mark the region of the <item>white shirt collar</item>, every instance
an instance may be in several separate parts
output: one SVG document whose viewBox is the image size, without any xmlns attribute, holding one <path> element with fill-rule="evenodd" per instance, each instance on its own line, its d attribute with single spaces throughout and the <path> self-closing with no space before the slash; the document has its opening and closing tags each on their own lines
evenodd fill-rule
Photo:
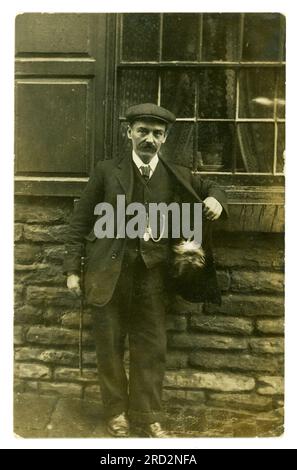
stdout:
<svg viewBox="0 0 297 470">
<path fill-rule="evenodd" d="M 148 165 L 150 166 L 151 170 L 150 175 L 150 179 L 153 174 L 155 170 L 159 160 L 159 158 L 157 154 L 155 154 L 153 158 L 151 160 Z M 132 152 L 132 156 L 133 160 L 136 165 L 139 170 L 141 166 L 146 165 L 135 152 L 134 149 Z"/>
</svg>

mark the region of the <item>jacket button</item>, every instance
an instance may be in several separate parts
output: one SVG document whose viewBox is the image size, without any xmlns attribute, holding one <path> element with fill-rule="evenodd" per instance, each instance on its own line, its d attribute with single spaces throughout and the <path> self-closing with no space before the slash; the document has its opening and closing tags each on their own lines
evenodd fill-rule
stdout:
<svg viewBox="0 0 297 470">
<path fill-rule="evenodd" d="M 111 257 L 112 259 L 116 259 L 117 257 L 117 253 L 115 252 L 113 252 Z"/>
</svg>

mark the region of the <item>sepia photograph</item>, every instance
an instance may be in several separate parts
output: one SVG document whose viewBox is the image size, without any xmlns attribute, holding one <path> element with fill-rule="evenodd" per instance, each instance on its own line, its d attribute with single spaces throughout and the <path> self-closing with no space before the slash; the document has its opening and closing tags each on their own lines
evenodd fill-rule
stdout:
<svg viewBox="0 0 297 470">
<path fill-rule="evenodd" d="M 284 433 L 284 275 L 285 179 L 286 17 L 281 12 L 201 12 L 49 13 L 20 13 L 15 16 L 14 259 L 14 434 L 20 438 L 254 438 L 281 437 Z"/>
</svg>

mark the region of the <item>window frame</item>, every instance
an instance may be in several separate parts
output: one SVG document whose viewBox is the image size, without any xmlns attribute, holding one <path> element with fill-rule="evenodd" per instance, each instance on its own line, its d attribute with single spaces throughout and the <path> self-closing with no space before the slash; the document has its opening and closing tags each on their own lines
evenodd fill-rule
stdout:
<svg viewBox="0 0 297 470">
<path fill-rule="evenodd" d="M 236 143 L 234 147 L 231 171 L 206 171 L 198 170 L 201 174 L 228 185 L 253 185 L 282 186 L 284 182 L 284 174 L 277 172 L 277 128 L 278 124 L 285 124 L 285 119 L 277 116 L 276 104 L 272 118 L 245 118 L 239 117 L 239 91 L 240 71 L 255 68 L 274 68 L 279 76 L 282 69 L 285 70 L 285 62 L 283 57 L 285 24 L 284 16 L 280 15 L 280 32 L 278 61 L 242 61 L 245 13 L 238 13 L 239 23 L 239 39 L 238 56 L 236 61 L 198 61 L 202 56 L 203 13 L 199 13 L 199 28 L 200 34 L 197 61 L 162 61 L 163 31 L 164 13 L 158 13 L 160 19 L 158 60 L 150 61 L 128 61 L 122 59 L 123 39 L 123 25 L 124 13 L 118 13 L 116 17 L 116 52 L 114 68 L 115 91 L 114 95 L 118 103 L 117 83 L 119 72 L 123 70 L 147 68 L 156 70 L 158 74 L 158 87 L 157 104 L 161 105 L 161 76 L 163 70 L 194 70 L 198 71 L 207 68 L 231 69 L 235 71 L 236 77 L 235 118 L 200 118 L 197 114 L 192 118 L 177 118 L 177 122 L 192 122 L 196 127 L 198 122 L 229 123 L 234 123 L 234 136 L 236 136 L 236 125 L 243 123 L 272 123 L 274 127 L 274 140 L 273 167 L 271 173 L 255 172 L 240 172 L 235 169 L 235 161 Z M 118 150 L 117 145 L 118 127 L 124 120 L 123 116 L 118 116 L 118 107 L 116 103 L 114 109 L 113 144 L 113 153 L 117 154 Z M 278 90 L 278 77 L 275 84 L 274 94 L 275 104 Z"/>
</svg>

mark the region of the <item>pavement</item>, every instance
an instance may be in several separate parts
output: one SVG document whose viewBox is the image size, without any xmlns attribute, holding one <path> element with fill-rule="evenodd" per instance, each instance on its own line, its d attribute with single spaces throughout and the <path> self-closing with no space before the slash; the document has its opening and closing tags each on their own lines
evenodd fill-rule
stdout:
<svg viewBox="0 0 297 470">
<path fill-rule="evenodd" d="M 100 402 L 83 399 L 47 396 L 30 393 L 15 393 L 14 414 L 14 433 L 21 438 L 110 438 L 105 429 L 102 406 Z M 271 437 L 280 436 L 284 433 L 282 409 L 266 412 L 251 413 L 238 410 L 230 410 L 201 406 L 195 407 L 166 407 L 163 426 L 168 430 L 172 437 L 188 438 L 207 437 Z M 131 437 L 140 437 L 133 434 Z"/>
</svg>

